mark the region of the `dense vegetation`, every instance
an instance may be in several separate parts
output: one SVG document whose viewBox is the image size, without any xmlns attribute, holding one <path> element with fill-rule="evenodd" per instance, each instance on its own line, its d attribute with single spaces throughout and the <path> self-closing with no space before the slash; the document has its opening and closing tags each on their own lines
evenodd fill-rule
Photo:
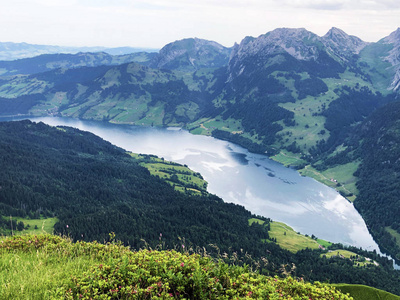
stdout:
<svg viewBox="0 0 400 300">
<path fill-rule="evenodd" d="M 400 101 L 387 105 L 375 113 L 362 124 L 359 129 L 359 134 L 362 140 L 360 150 L 360 154 L 363 160 L 356 174 L 360 179 L 357 184 L 359 191 L 359 197 L 355 204 L 366 220 L 375 238 L 380 242 L 382 246 L 400 261 L 400 246 L 398 236 L 400 233 L 400 190 L 399 179 L 400 163 L 399 159 L 400 155 L 400 128 L 399 124 L 400 108 Z"/>
<path fill-rule="evenodd" d="M 277 299 L 353 299 L 328 285 L 317 283 L 312 284 L 289 277 L 284 279 L 263 276 L 251 271 L 248 267 L 230 266 L 220 260 L 216 262 L 210 257 L 190 252 L 184 249 L 180 251 L 154 251 L 144 250 L 133 252 L 112 240 L 106 244 L 80 242 L 74 243 L 67 239 L 49 235 L 28 235 L 21 237 L 14 237 L 0 240 L 0 286 L 0 298 L 5 299 L 157 299 Z M 8 264 L 15 256 L 20 258 L 13 264 Z"/>
</svg>

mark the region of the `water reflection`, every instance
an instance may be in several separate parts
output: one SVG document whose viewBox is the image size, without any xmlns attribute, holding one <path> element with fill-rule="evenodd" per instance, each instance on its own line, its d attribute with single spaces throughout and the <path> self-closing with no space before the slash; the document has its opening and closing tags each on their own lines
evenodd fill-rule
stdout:
<svg viewBox="0 0 400 300">
<path fill-rule="evenodd" d="M 294 170 L 286 168 L 262 155 L 253 154 L 242 148 L 230 143 L 203 136 L 195 136 L 181 130 L 172 130 L 115 125 L 111 124 L 60 118 L 37 118 L 33 121 L 42 121 L 47 124 L 72 126 L 84 130 L 89 131 L 118 146 L 137 153 L 153 154 L 188 166 L 196 172 L 200 172 L 209 183 L 209 191 L 221 197 L 227 202 L 231 202 L 243 205 L 253 213 L 268 217 L 286 223 L 297 231 L 331 241 L 359 247 L 369 250 L 379 250 L 368 231 L 365 223 L 352 204 L 335 191 L 321 184 L 310 178 L 302 177 Z"/>
</svg>

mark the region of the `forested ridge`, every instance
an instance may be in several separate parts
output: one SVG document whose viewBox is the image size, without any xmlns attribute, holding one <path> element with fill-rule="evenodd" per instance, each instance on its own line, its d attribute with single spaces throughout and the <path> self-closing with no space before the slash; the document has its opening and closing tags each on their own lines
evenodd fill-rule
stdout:
<svg viewBox="0 0 400 300">
<path fill-rule="evenodd" d="M 60 220 L 55 226 L 55 233 L 68 235 L 75 240 L 94 241 L 107 241 L 110 232 L 115 232 L 116 238 L 135 249 L 146 247 L 169 249 L 197 249 L 219 257 L 237 257 L 236 263 L 257 266 L 259 271 L 265 274 L 284 276 L 288 274 L 313 281 L 358 283 L 377 287 L 400 295 L 400 276 L 392 267 L 390 261 L 354 247 L 353 252 L 376 260 L 380 266 L 357 267 L 347 259 L 322 257 L 323 250 L 305 250 L 294 253 L 284 250 L 272 241 L 268 241 L 269 220 L 265 218 L 263 226 L 256 222 L 249 226 L 248 220 L 255 217 L 241 206 L 225 203 L 218 197 L 208 194 L 196 196 L 175 191 L 173 187 L 150 173 L 122 149 L 114 146 L 93 134 L 66 127 L 51 127 L 42 123 L 34 123 L 30 121 L 0 122 L 0 156 L 2 168 L 0 175 L 0 212 L 2 216 L 20 216 L 33 219 L 38 216 L 56 216 Z M 10 222 L 3 218 L 1 227 L 6 230 Z"/>
<path fill-rule="evenodd" d="M 394 102 L 383 107 L 370 116 L 358 129 L 358 133 L 361 139 L 360 154 L 363 160 L 356 174 L 359 178 L 357 185 L 360 192 L 358 199 L 355 204 L 356 208 L 361 212 L 368 223 L 375 238 L 382 243 L 383 247 L 400 261 L 400 240 L 396 234 L 390 234 L 390 229 L 400 234 L 400 182 L 399 178 L 400 166 L 400 102 Z"/>
</svg>

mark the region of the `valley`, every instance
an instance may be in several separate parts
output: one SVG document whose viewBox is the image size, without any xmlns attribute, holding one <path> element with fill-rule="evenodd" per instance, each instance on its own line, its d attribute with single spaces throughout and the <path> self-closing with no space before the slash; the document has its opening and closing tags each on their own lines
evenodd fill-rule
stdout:
<svg viewBox="0 0 400 300">
<path fill-rule="evenodd" d="M 112 167 L 110 179 L 96 173 L 107 182 L 103 188 L 98 182 L 90 190 L 103 201 L 92 197 L 85 208 L 76 209 L 65 198 L 72 188 L 46 178 L 40 185 L 32 186 L 28 175 L 8 183 L 10 188 L 14 183 L 23 184 L 14 195 L 10 192 L 0 208 L 3 217 L 10 212 L 16 219 L 28 222 L 28 213 L 39 212 L 42 218 L 54 218 L 56 232 L 70 235 L 74 240 L 85 235 L 76 228 L 88 228 L 89 221 L 100 225 L 104 211 L 111 211 L 103 229 L 92 230 L 87 240 L 104 239 L 112 227 L 112 219 L 118 219 L 123 224 L 140 228 L 139 232 L 119 231 L 119 239 L 138 247 L 140 239 L 156 240 L 149 226 L 149 219 L 157 219 L 165 231 L 178 227 L 166 237 L 170 246 L 180 242 L 177 238 L 179 230 L 195 245 L 215 243 L 223 248 L 240 247 L 243 235 L 252 236 L 243 243 L 258 245 L 252 254 L 259 256 L 265 240 L 275 238 L 280 246 L 298 255 L 302 254 L 293 250 L 299 237 L 287 227 L 295 243 L 285 245 L 280 230 L 268 218 L 288 224 L 297 231 L 335 242 L 385 253 L 399 260 L 400 250 L 398 239 L 400 232 L 398 196 L 399 140 L 399 74 L 400 28 L 375 43 L 367 43 L 334 27 L 323 37 L 303 29 L 279 28 L 255 38 L 247 37 L 229 49 L 215 42 L 198 39 L 185 39 L 168 44 L 157 53 L 147 52 L 114 55 L 105 53 L 49 54 L 0 63 L 0 117 L 15 116 L 57 122 L 64 120 L 84 130 L 99 126 L 92 132 L 119 147 L 102 145 L 111 152 L 94 164 L 96 153 L 87 150 L 88 144 L 73 153 L 66 149 L 56 150 L 72 159 L 74 166 L 80 163 L 88 164 L 98 171 L 107 169 L 115 154 L 124 158 L 115 165 L 128 165 L 128 156 L 138 168 L 131 175 L 124 168 L 123 175 Z M 190 225 L 191 230 L 178 229 L 185 224 L 164 215 L 167 211 L 176 216 L 172 209 L 187 201 L 186 196 L 193 200 L 190 207 L 203 207 L 202 201 L 224 207 L 219 216 L 230 216 L 217 226 L 229 237 L 229 242 L 221 238 L 221 232 L 204 235 L 204 220 L 209 212 L 216 219 L 213 208 L 208 207 L 195 218 L 198 223 Z M 164 188 L 169 200 L 176 204 L 165 211 L 153 208 L 156 197 Z M 132 125 L 154 131 L 154 140 L 150 143 L 142 132 L 138 140 L 126 134 Z M 294 168 L 303 176 L 310 177 L 338 191 L 341 196 L 315 186 L 289 168 Z M 234 233 L 227 230 L 226 226 L 235 210 L 240 211 Z M 263 159 L 263 154 L 288 168 L 291 175 Z M 128 177 L 145 190 L 137 193 L 126 186 Z M 72 199 L 85 198 L 89 196 L 80 184 Z M 179 148 L 179 135 L 185 136 L 194 146 Z M 216 151 L 205 148 L 200 144 L 210 145 L 210 136 L 218 139 Z M 143 201 L 143 197 L 155 200 L 138 212 L 135 206 Z M 32 126 L 55 139 L 55 134 L 39 125 L 25 125 L 26 129 Z M 319 198 L 298 190 L 313 186 L 311 194 L 320 194 Z M 154 194 L 145 181 L 153 182 L 159 191 Z M 13 203 L 22 196 L 31 204 Z M 117 201 L 107 208 L 105 202 L 109 197 Z M 366 245 L 354 240 L 355 235 L 367 240 Z M 112 141 L 118 131 L 122 144 Z M 53 202 L 57 197 L 63 200 L 58 208 Z M 262 222 L 247 222 L 262 215 Z M 240 171 L 241 177 L 229 174 L 232 170 Z M 137 204 L 128 204 L 133 194 Z M 118 147 L 133 153 L 119 153 Z M 125 136 L 130 138 L 130 145 L 121 138 Z M 179 166 L 176 162 L 189 166 L 192 170 Z M 224 206 L 222 201 L 216 194 L 232 206 Z M 52 170 L 57 176 L 61 176 L 61 170 Z M 196 135 L 199 141 L 192 140 L 190 133 Z M 23 171 L 31 175 L 34 167 Z M 73 229 L 65 230 L 71 224 L 78 226 Z M 342 222 L 343 212 L 350 213 Z M 49 189 L 40 187 L 46 181 Z M 357 233 L 351 231 L 352 226 L 358 228 Z M 272 201 L 267 193 L 276 195 Z M 249 227 L 256 227 L 256 235 Z M 145 219 L 134 219 L 145 214 Z M 332 236 L 321 236 L 330 231 Z M 336 230 L 329 229 L 334 223 Z M 64 160 L 62 167 L 68 169 Z"/>
</svg>

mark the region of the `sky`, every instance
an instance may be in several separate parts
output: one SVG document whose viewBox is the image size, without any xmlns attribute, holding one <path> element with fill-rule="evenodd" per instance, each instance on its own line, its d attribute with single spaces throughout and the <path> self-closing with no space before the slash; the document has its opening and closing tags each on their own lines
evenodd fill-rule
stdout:
<svg viewBox="0 0 400 300">
<path fill-rule="evenodd" d="M 228 47 L 248 36 L 256 37 L 280 27 L 295 28 L 304 28 L 320 36 L 324 35 L 331 27 L 337 27 L 368 42 L 375 42 L 395 31 L 400 25 L 400 0 L 196 0 L 150 0 L 146 1 L 130 0 L 0 0 L 0 42 L 23 42 L 34 44 L 69 46 L 93 46 L 116 47 L 128 46 L 133 47 L 160 48 L 168 43 L 185 38 L 195 37 L 215 41 Z"/>
</svg>

